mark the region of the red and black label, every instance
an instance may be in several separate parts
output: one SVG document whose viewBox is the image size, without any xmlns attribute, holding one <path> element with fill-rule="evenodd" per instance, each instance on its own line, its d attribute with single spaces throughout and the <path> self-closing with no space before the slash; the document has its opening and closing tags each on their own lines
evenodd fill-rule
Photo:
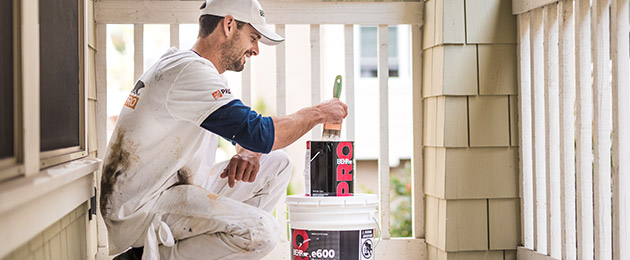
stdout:
<svg viewBox="0 0 630 260">
<path fill-rule="evenodd" d="M 352 196 L 353 192 L 354 169 L 353 142 L 349 141 L 309 141 L 307 144 L 307 164 L 306 168 L 307 174 L 307 195 L 314 196 Z"/>
<path fill-rule="evenodd" d="M 291 252 L 293 260 L 374 260 L 374 229 L 342 231 L 326 231 L 310 230 L 292 229 L 292 248 Z"/>
</svg>

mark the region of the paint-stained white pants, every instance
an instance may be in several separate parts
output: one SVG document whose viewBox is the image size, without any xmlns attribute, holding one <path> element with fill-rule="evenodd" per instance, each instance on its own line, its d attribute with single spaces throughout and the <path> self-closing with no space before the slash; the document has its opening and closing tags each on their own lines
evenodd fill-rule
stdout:
<svg viewBox="0 0 630 260">
<path fill-rule="evenodd" d="M 251 183 L 237 182 L 233 189 L 228 186 L 227 178 L 219 178 L 220 174 L 227 165 L 227 160 L 214 166 L 210 177 L 204 187 L 193 185 L 183 185 L 175 186 L 165 191 L 161 196 L 155 208 L 155 213 L 160 215 L 163 222 L 167 224 L 171 231 L 176 243 L 171 247 L 159 245 L 160 260 L 189 259 L 260 259 L 271 251 L 277 243 L 281 233 L 277 222 L 270 213 L 280 198 L 286 191 L 291 172 L 291 163 L 285 152 L 275 151 L 261 157 L 259 170 L 255 182 Z"/>
</svg>

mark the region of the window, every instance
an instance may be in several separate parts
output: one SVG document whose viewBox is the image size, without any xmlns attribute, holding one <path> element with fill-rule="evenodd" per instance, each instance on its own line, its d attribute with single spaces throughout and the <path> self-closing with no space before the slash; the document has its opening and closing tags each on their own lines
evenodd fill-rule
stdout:
<svg viewBox="0 0 630 260">
<path fill-rule="evenodd" d="M 361 77 L 377 77 L 378 62 L 377 53 L 377 26 L 360 26 L 360 73 Z M 389 67 L 389 77 L 399 77 L 398 37 L 399 39 L 397 26 L 388 26 L 388 41 L 389 57 L 388 61 Z"/>
<path fill-rule="evenodd" d="M 83 25 L 81 1 L 75 0 L 39 0 L 40 35 L 40 147 L 42 154 L 42 167 L 46 167 L 85 155 L 85 136 L 84 115 L 85 99 L 83 68 Z"/>
<path fill-rule="evenodd" d="M 0 1 L 0 35 L 4 35 L 0 39 L 0 134 L 0 171 L 14 165 L 16 161 L 15 124 L 15 77 L 14 64 L 15 60 L 14 55 L 14 23 L 14 3 L 11 1 Z M 4 173 L 0 175 L 0 180 L 14 175 L 7 176 Z"/>
</svg>

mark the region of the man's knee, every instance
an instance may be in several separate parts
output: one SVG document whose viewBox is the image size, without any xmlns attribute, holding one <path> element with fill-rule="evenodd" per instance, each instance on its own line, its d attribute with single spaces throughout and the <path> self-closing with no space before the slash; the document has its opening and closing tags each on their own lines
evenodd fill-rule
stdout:
<svg viewBox="0 0 630 260">
<path fill-rule="evenodd" d="M 264 166 L 261 162 L 261 170 L 263 167 L 268 177 L 265 178 L 270 178 L 276 182 L 281 182 L 288 185 L 291 176 L 292 168 L 292 164 L 289 156 L 285 152 L 280 150 L 277 150 L 265 155 L 266 156 Z"/>
<path fill-rule="evenodd" d="M 268 214 L 260 215 L 259 224 L 260 225 L 252 226 L 250 230 L 252 240 L 248 249 L 262 254 L 266 254 L 274 248 L 278 242 L 280 237 L 280 228 L 278 223 L 272 216 Z"/>
<path fill-rule="evenodd" d="M 287 153 L 281 150 L 277 150 L 268 154 L 269 159 L 271 164 L 281 171 L 285 169 L 289 169 L 290 171 L 292 164 L 290 158 Z"/>
</svg>

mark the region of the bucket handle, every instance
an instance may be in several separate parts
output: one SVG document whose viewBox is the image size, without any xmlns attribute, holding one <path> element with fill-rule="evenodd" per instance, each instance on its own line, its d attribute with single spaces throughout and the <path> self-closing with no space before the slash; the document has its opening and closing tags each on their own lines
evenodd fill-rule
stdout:
<svg viewBox="0 0 630 260">
<path fill-rule="evenodd" d="M 382 234 L 380 226 L 376 217 L 377 216 L 373 216 L 373 219 L 376 225 L 376 227 L 379 233 L 379 237 L 376 243 L 374 248 L 376 249 L 378 246 L 382 238 Z"/>
</svg>

